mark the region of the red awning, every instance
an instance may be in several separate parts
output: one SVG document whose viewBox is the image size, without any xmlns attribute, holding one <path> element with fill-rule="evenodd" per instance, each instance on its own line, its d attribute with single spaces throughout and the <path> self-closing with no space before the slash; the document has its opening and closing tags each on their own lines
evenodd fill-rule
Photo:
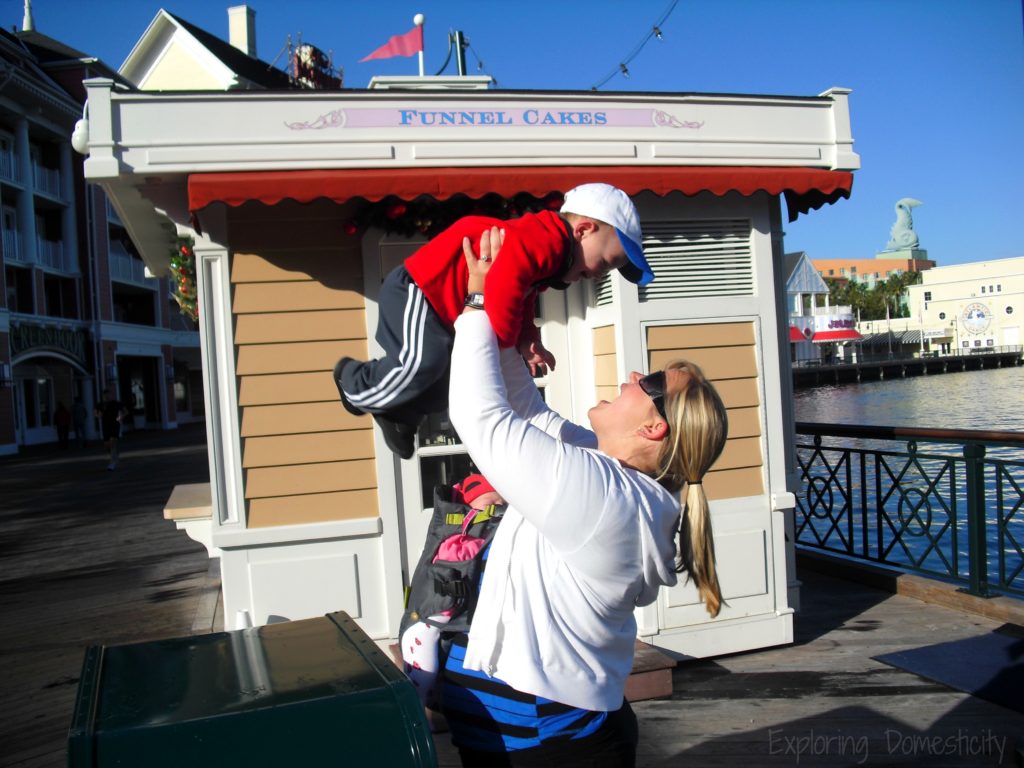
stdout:
<svg viewBox="0 0 1024 768">
<path fill-rule="evenodd" d="M 785 194 L 790 222 L 798 215 L 850 196 L 853 177 L 851 172 L 806 168 L 738 167 L 566 166 L 558 167 L 466 167 L 315 170 L 199 173 L 190 175 L 188 184 L 189 208 L 194 213 L 217 201 L 235 207 L 254 200 L 270 206 L 288 198 L 304 204 L 323 197 L 339 203 L 357 197 L 375 202 L 390 195 L 409 201 L 425 194 L 441 201 L 460 193 L 476 199 L 493 192 L 509 198 L 524 191 L 540 198 L 554 191 L 564 191 L 584 182 L 606 182 L 619 187 L 631 195 L 647 190 L 661 196 L 676 190 L 691 196 L 707 190 L 718 196 L 734 191 L 746 196 L 761 191 L 774 195 Z"/>
<path fill-rule="evenodd" d="M 811 330 L 802 331 L 794 326 L 789 326 L 789 339 L 790 343 L 796 343 L 809 340 L 811 337 Z"/>
<path fill-rule="evenodd" d="M 863 339 L 862 335 L 854 329 L 842 329 L 836 330 L 818 332 L 813 335 L 813 342 L 858 341 Z"/>
</svg>

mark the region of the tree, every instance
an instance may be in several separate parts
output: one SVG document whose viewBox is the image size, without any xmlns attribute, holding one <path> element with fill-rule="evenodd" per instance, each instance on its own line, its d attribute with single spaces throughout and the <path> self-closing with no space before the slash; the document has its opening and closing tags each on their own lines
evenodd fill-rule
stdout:
<svg viewBox="0 0 1024 768">
<path fill-rule="evenodd" d="M 886 318 L 886 309 L 888 305 L 890 317 L 909 317 L 905 296 L 907 286 L 920 283 L 921 277 L 920 272 L 910 271 L 893 273 L 886 280 L 877 282 L 874 287 L 869 290 L 863 282 L 852 280 L 839 280 L 827 277 L 825 281 L 830 289 L 830 302 L 835 305 L 849 305 L 859 320 L 877 320 Z"/>
</svg>

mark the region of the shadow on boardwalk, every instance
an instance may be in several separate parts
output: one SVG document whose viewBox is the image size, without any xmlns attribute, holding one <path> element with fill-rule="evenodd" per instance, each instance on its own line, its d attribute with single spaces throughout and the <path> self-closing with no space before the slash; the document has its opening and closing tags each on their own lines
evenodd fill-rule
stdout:
<svg viewBox="0 0 1024 768">
<path fill-rule="evenodd" d="M 162 508 L 174 485 L 208 480 L 204 425 L 188 425 L 172 432 L 131 432 L 123 442 L 121 467 L 108 473 L 105 449 L 97 443 L 83 449 L 30 448 L 22 455 L 0 459 L 0 663 L 0 764 L 7 766 L 64 766 L 65 746 L 84 649 L 94 643 L 115 644 L 191 634 L 203 592 L 219 588 L 219 579 L 207 579 L 210 562 L 204 549 L 162 518 Z"/>
</svg>

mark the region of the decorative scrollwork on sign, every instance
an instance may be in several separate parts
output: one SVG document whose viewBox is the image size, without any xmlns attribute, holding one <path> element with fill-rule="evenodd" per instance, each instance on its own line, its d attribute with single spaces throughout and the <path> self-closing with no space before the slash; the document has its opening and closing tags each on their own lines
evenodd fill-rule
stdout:
<svg viewBox="0 0 1024 768">
<path fill-rule="evenodd" d="M 704 123 L 703 121 L 681 121 L 674 116 L 661 110 L 654 110 L 653 113 L 654 124 L 659 127 L 668 127 L 679 128 L 698 129 L 702 127 Z"/>
<path fill-rule="evenodd" d="M 339 109 L 320 115 L 315 121 L 295 122 L 293 123 L 285 122 L 285 125 L 292 130 L 319 130 L 329 128 L 339 128 L 345 126 L 345 111 Z"/>
</svg>

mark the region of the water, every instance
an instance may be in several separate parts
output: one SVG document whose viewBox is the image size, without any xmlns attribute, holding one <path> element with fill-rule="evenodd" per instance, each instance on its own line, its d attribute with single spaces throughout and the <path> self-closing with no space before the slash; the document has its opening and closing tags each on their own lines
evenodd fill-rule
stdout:
<svg viewBox="0 0 1024 768">
<path fill-rule="evenodd" d="M 860 452 L 823 451 L 809 468 L 815 490 L 804 488 L 801 501 L 810 522 L 797 539 L 810 545 L 824 537 L 824 546 L 899 565 L 920 567 L 941 574 L 965 576 L 967 571 L 966 500 L 962 446 L 918 442 L 919 460 L 910 459 L 907 440 L 855 440 L 848 438 L 823 438 L 823 445 L 902 454 L 883 457 L 877 466 L 875 454 L 868 454 L 863 483 L 859 469 Z M 1024 435 L 1024 366 L 800 389 L 795 392 L 795 414 L 798 421 L 856 425 L 1014 431 Z M 1024 590 L 1021 548 L 1024 538 L 1024 446 L 988 447 L 985 457 L 1001 461 L 986 462 L 984 476 L 990 580 L 999 582 L 998 559 L 1001 548 L 1007 569 L 1003 577 L 1013 589 Z M 875 478 L 881 478 L 882 517 L 861 517 L 861 509 L 876 510 Z M 997 534 L 1001 511 L 1005 522 L 1004 537 Z M 798 445 L 810 445 L 811 437 L 797 435 Z M 812 450 L 802 447 L 799 453 L 807 463 Z M 998 509 L 996 487 L 1004 496 L 1002 510 Z M 845 476 L 844 456 L 854 471 Z"/>
<path fill-rule="evenodd" d="M 1024 431 L 1024 365 L 1015 367 L 970 371 L 801 389 L 795 391 L 795 414 L 798 421 L 833 423 L 857 425 Z"/>
</svg>

